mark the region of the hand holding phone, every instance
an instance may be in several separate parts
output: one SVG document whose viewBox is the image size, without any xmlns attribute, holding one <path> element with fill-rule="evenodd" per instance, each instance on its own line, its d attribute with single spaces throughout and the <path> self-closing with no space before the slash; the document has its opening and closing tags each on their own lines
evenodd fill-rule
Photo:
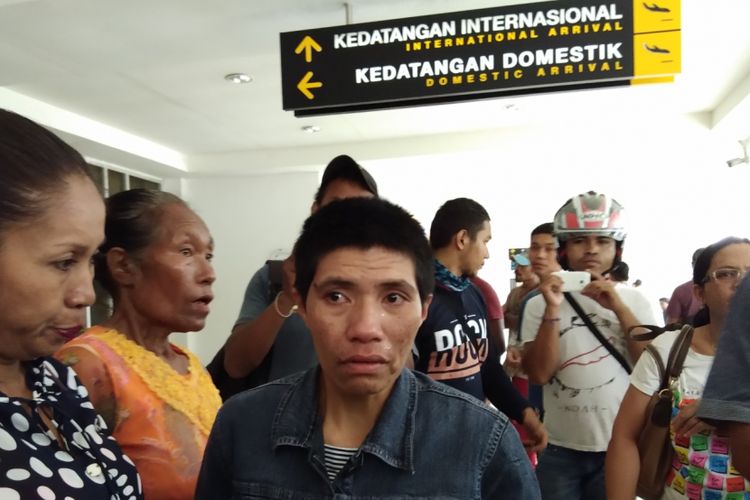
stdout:
<svg viewBox="0 0 750 500">
<path fill-rule="evenodd" d="M 591 282 L 591 274 L 586 271 L 557 271 L 552 273 L 560 278 L 563 281 L 562 292 L 578 292 Z"/>
</svg>

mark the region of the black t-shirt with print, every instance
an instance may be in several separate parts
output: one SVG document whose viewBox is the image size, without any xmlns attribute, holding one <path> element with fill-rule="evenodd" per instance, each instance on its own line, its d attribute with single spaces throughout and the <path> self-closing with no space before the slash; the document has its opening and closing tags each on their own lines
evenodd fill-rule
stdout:
<svg viewBox="0 0 750 500">
<path fill-rule="evenodd" d="M 415 370 L 425 373 L 432 378 L 473 396 L 482 401 L 489 399 L 493 405 L 513 419 L 520 420 L 523 410 L 530 405 L 512 385 L 501 365 L 497 351 L 488 336 L 486 307 L 480 291 L 473 284 L 460 292 L 451 290 L 437 283 L 427 317 L 416 335 L 414 348 Z"/>
</svg>

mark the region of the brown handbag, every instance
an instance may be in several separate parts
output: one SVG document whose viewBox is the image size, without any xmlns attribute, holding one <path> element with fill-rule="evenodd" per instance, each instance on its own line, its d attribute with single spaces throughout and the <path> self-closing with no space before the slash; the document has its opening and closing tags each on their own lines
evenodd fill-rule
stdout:
<svg viewBox="0 0 750 500">
<path fill-rule="evenodd" d="M 652 396 L 647 407 L 645 424 L 639 436 L 638 445 L 640 468 L 637 486 L 637 495 L 646 500 L 656 500 L 661 498 L 665 485 L 665 480 L 671 466 L 674 452 L 670 436 L 670 426 L 672 410 L 672 385 L 678 380 L 693 337 L 693 327 L 685 324 L 682 328 L 670 350 L 666 366 L 658 352 L 651 344 L 645 348 L 653 357 L 657 365 L 660 376 L 660 386 Z M 656 335 L 646 334 L 643 336 L 632 336 L 638 339 L 645 339 Z"/>
</svg>

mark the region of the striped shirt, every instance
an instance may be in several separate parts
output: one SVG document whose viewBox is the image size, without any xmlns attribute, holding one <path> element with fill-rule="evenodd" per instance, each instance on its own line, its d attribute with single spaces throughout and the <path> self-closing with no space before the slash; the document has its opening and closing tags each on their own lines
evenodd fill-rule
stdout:
<svg viewBox="0 0 750 500">
<path fill-rule="evenodd" d="M 358 448 L 346 448 L 333 446 L 325 444 L 324 447 L 324 459 L 329 481 L 333 482 L 338 473 L 342 470 L 344 466 L 349 460 L 353 456 L 357 453 Z"/>
</svg>

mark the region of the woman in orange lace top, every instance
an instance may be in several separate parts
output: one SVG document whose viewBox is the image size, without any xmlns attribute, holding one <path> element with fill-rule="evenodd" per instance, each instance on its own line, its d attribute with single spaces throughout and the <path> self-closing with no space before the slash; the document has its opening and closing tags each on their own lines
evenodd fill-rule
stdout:
<svg viewBox="0 0 750 500">
<path fill-rule="evenodd" d="M 205 224 L 183 201 L 171 194 L 152 190 L 136 189 L 116 194 L 108 199 L 105 238 L 95 276 L 114 298 L 113 316 L 101 325 L 93 327 L 58 351 L 57 357 L 74 368 L 88 390 L 91 401 L 110 427 L 125 453 L 133 460 L 142 478 L 145 497 L 156 499 L 187 499 L 193 496 L 207 438 L 221 402 L 219 395 L 209 376 L 193 353 L 168 342 L 171 332 L 197 331 L 203 329 L 212 296 L 211 288 L 215 277 L 211 262 L 214 243 Z"/>
</svg>

